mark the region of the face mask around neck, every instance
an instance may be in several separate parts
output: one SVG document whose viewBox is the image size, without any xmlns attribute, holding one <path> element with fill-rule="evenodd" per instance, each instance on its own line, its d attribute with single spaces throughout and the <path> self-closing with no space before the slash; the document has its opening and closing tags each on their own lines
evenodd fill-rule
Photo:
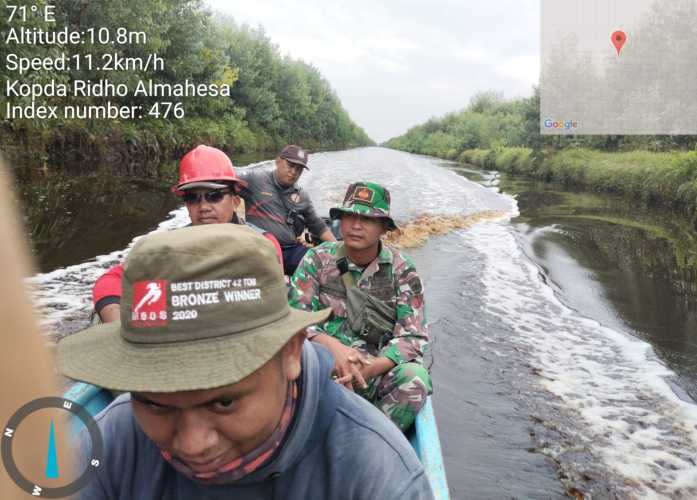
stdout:
<svg viewBox="0 0 697 500">
<path fill-rule="evenodd" d="M 216 471 L 205 473 L 197 473 L 177 457 L 164 450 L 160 450 L 162 457 L 180 473 L 191 480 L 205 484 L 214 484 L 219 485 L 233 483 L 247 476 L 265 465 L 279 448 L 285 436 L 295 411 L 298 390 L 296 382 L 289 382 L 287 396 L 279 423 L 269 437 L 262 443 L 254 449 L 230 462 L 219 467 Z"/>
</svg>

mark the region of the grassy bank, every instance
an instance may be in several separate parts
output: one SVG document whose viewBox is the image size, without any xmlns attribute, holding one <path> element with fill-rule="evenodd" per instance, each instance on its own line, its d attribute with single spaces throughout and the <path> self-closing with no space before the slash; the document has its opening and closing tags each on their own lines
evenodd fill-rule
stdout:
<svg viewBox="0 0 697 500">
<path fill-rule="evenodd" d="M 475 95 L 465 109 L 437 118 L 433 118 L 384 143 L 386 147 L 417 154 L 424 154 L 547 181 L 554 181 L 592 191 L 616 193 L 686 213 L 697 228 L 697 140 L 695 136 L 635 135 L 558 136 L 540 135 L 540 96 L 537 88 L 530 97 L 508 100 L 495 92 L 486 92 Z"/>
<path fill-rule="evenodd" d="M 544 152 L 538 157 L 533 157 L 533 150 L 528 148 L 504 148 L 464 150 L 456 159 L 477 166 L 526 176 L 546 181 L 555 181 L 589 190 L 622 194 L 653 204 L 657 204 L 685 212 L 693 222 L 697 222 L 697 151 L 685 152 L 657 152 L 637 151 L 612 153 L 585 149 L 569 149 L 553 152 Z"/>
<path fill-rule="evenodd" d="M 253 130 L 245 123 L 231 116 L 216 119 L 197 117 L 179 121 L 154 120 L 141 122 L 107 121 L 97 124 L 74 122 L 39 128 L 30 125 L 16 126 L 11 130 L 0 126 L 0 151 L 9 159 L 41 160 L 50 164 L 58 165 L 79 161 L 89 161 L 95 164 L 157 162 L 163 159 L 177 157 L 197 144 L 205 144 L 217 147 L 231 154 L 269 151 L 274 153 L 287 142 L 260 129 Z M 334 149 L 365 145 L 370 142 L 359 139 L 347 138 L 337 141 L 321 141 L 306 138 L 299 143 L 309 149 Z"/>
<path fill-rule="evenodd" d="M 202 143 L 214 145 L 232 152 L 243 152 L 273 149 L 270 140 L 262 135 L 257 136 L 239 123 L 228 123 L 224 118 L 215 122 L 209 119 L 194 119 L 178 122 L 150 122 L 140 123 L 111 121 L 95 126 L 87 126 L 83 123 L 67 123 L 39 129 L 31 126 L 17 128 L 1 135 L 0 148 L 9 158 L 39 158 L 52 164 L 78 160 L 91 160 L 99 162 L 146 161 L 170 157 L 180 153 L 195 144 Z"/>
</svg>

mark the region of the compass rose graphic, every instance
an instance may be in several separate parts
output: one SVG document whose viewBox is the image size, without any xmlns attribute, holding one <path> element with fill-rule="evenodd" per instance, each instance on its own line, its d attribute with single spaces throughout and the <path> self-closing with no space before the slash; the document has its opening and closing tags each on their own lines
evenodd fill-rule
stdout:
<svg viewBox="0 0 697 500">
<path fill-rule="evenodd" d="M 10 478 L 23 490 L 33 496 L 47 498 L 62 498 L 72 495 L 88 484 L 96 470 L 100 466 L 103 447 L 102 435 L 95 421 L 86 409 L 70 400 L 59 397 L 46 397 L 31 401 L 23 406 L 12 415 L 4 427 L 0 447 L 3 464 Z M 79 420 L 84 426 L 91 441 L 91 454 L 86 468 L 78 477 L 66 484 L 56 487 L 47 486 L 46 483 L 62 477 L 57 453 L 56 422 L 67 422 L 67 418 L 51 418 L 47 431 L 47 444 L 40 449 L 30 451 L 46 457 L 45 468 L 41 471 L 21 471 L 12 452 L 22 446 L 36 446 L 33 440 L 26 440 L 21 431 L 21 424 L 33 415 L 44 410 L 49 410 L 58 417 L 68 417 Z"/>
</svg>

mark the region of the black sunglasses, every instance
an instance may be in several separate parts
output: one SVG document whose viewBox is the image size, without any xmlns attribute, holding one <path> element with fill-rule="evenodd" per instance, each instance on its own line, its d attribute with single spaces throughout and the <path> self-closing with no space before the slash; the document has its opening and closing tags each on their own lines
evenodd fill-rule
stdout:
<svg viewBox="0 0 697 500">
<path fill-rule="evenodd" d="M 225 195 L 231 192 L 227 189 L 219 189 L 215 190 L 212 190 L 205 193 L 204 194 L 191 192 L 188 191 L 183 194 L 182 198 L 185 204 L 197 204 L 201 203 L 202 199 L 205 198 L 206 202 L 215 204 L 220 202 L 224 197 Z"/>
</svg>

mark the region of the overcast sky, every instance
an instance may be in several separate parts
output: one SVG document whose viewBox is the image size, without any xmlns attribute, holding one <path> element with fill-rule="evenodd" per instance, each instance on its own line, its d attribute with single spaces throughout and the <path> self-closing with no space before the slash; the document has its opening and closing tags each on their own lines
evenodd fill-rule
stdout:
<svg viewBox="0 0 697 500">
<path fill-rule="evenodd" d="M 357 0 L 351 1 L 325 0 L 205 0 L 213 9 L 230 14 L 239 22 L 256 26 L 261 24 L 272 41 L 285 53 L 314 65 L 332 85 L 352 118 L 375 140 L 379 142 L 403 133 L 410 127 L 433 117 L 464 108 L 473 94 L 480 91 L 495 90 L 510 98 L 530 95 L 539 78 L 539 0 L 489 0 L 485 2 L 470 0 Z"/>
</svg>

